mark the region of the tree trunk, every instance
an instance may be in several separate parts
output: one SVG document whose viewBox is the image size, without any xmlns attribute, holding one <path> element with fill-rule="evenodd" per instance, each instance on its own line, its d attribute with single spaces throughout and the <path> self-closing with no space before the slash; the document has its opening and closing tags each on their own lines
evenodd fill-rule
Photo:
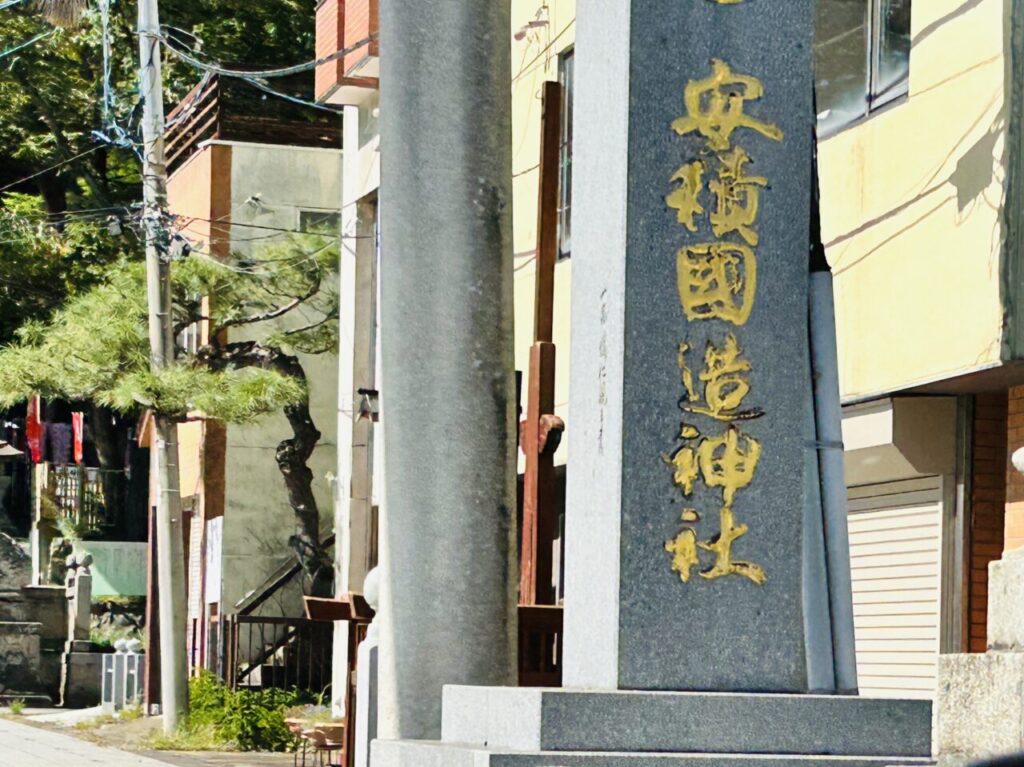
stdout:
<svg viewBox="0 0 1024 767">
<path fill-rule="evenodd" d="M 276 450 L 276 460 L 284 478 L 289 501 L 296 518 L 296 531 L 291 543 L 308 579 L 310 594 L 314 596 L 332 596 L 333 567 L 320 541 L 320 518 L 318 506 L 312 487 L 313 474 L 307 464 L 321 436 L 312 419 L 307 395 L 300 403 L 283 408 L 293 432 L 292 437 L 281 442 Z M 281 372 L 304 382 L 307 378 L 298 358 L 290 355 L 278 354 L 275 365 Z"/>
<path fill-rule="evenodd" d="M 295 534 L 290 537 L 289 542 L 305 574 L 304 592 L 313 596 L 329 597 L 333 595 L 333 564 L 321 542 L 319 508 L 312 488 L 313 478 L 308 462 L 321 436 L 312 418 L 307 395 L 299 402 L 284 408 L 284 413 L 292 430 L 292 436 L 279 444 L 276 451 L 276 461 L 283 476 L 289 502 L 295 517 Z M 307 378 L 300 360 L 277 349 L 265 347 L 254 341 L 228 343 L 223 347 L 208 347 L 200 351 L 198 358 L 215 369 L 247 367 L 258 367 L 272 369 L 306 384 Z"/>
<path fill-rule="evenodd" d="M 101 475 L 101 481 L 107 520 L 111 524 L 117 525 L 119 530 L 131 540 L 137 540 L 139 533 L 138 526 L 143 520 L 132 519 L 128 513 L 127 502 L 127 483 L 124 471 L 126 462 L 127 432 L 112 410 L 95 404 L 90 407 L 91 437 L 95 446 Z"/>
</svg>

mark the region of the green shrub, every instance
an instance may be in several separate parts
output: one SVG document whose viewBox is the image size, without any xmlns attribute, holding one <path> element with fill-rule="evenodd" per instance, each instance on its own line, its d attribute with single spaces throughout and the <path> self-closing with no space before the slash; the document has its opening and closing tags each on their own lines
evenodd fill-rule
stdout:
<svg viewBox="0 0 1024 767">
<path fill-rule="evenodd" d="M 294 747 L 294 738 L 284 721 L 286 710 L 309 702 L 314 699 L 310 694 L 297 690 L 231 690 L 211 674 L 205 673 L 190 680 L 190 712 L 176 736 L 151 743 L 156 748 L 182 749 L 184 744 L 199 741 L 208 749 L 214 741 L 222 747 L 229 746 L 245 751 L 288 751 Z"/>
<path fill-rule="evenodd" d="M 23 713 L 26 707 L 26 701 L 23 699 L 14 699 L 9 702 L 9 710 L 12 715 L 19 716 Z"/>
</svg>

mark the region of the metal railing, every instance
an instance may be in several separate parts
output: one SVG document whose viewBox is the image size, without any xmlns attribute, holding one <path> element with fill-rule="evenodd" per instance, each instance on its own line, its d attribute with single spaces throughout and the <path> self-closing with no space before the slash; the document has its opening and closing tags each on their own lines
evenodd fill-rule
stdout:
<svg viewBox="0 0 1024 767">
<path fill-rule="evenodd" d="M 252 616 L 232 614 L 224 616 L 218 621 L 218 675 L 232 688 L 287 689 L 296 688 L 319 694 L 330 686 L 333 651 L 333 624 L 301 618 Z"/>
<path fill-rule="evenodd" d="M 57 517 L 70 520 L 80 527 L 97 529 L 112 522 L 114 510 L 108 509 L 105 487 L 121 481 L 127 474 L 122 470 L 105 470 L 74 464 L 49 464 L 47 470 L 48 475 L 46 485 L 45 496 L 55 507 L 54 512 Z"/>
</svg>

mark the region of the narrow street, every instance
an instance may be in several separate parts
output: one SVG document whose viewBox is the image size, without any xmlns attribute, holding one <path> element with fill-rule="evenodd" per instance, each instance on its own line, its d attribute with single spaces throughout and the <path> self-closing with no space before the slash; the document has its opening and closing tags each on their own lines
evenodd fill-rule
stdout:
<svg viewBox="0 0 1024 767">
<path fill-rule="evenodd" d="M 292 754 L 212 753 L 192 754 L 164 753 L 144 755 L 95 744 L 83 739 L 35 726 L 0 718 L 0 767 L 64 767 L 69 764 L 78 767 L 94 766 L 113 767 L 223 767 L 263 767 L 292 764 Z"/>
<path fill-rule="evenodd" d="M 37 727 L 16 723 L 6 719 L 0 719 L 0 765 L 7 767 L 49 767 L 53 765 L 102 765 L 106 767 L 166 767 L 167 762 L 159 761 L 139 755 L 99 746 L 77 738 Z"/>
</svg>

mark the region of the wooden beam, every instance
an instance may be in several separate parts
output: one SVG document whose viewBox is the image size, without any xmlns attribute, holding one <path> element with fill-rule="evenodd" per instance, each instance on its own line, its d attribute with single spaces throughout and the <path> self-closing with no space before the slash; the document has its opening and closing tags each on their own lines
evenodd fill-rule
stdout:
<svg viewBox="0 0 1024 767">
<path fill-rule="evenodd" d="M 554 269 L 557 256 L 561 126 L 561 86 L 556 82 L 548 82 L 544 85 L 538 216 L 538 245 L 536 259 L 535 340 L 531 349 L 523 448 L 526 459 L 523 488 L 523 518 L 520 572 L 520 604 L 527 606 L 553 604 L 555 597 L 553 582 L 553 544 L 557 530 L 553 499 L 555 484 L 553 451 L 543 451 L 540 442 L 540 424 L 543 416 L 553 414 L 556 350 L 552 342 L 554 287 Z"/>
<path fill-rule="evenodd" d="M 557 82 L 546 82 L 543 89 L 542 106 L 540 181 L 538 212 L 538 246 L 536 256 L 535 329 L 534 342 L 552 342 L 555 263 L 558 255 L 558 217 L 560 182 L 560 164 L 562 124 L 562 86 Z"/>
</svg>

